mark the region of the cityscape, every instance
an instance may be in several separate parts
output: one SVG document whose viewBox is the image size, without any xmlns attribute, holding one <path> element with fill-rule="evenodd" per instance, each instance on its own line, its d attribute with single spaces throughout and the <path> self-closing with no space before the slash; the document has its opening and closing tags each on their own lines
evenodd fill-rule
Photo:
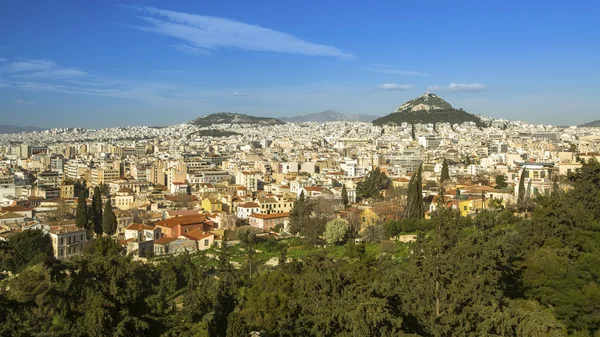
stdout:
<svg viewBox="0 0 600 337">
<path fill-rule="evenodd" d="M 113 25 L 108 29 L 124 30 L 120 45 L 128 34 L 140 34 L 140 48 L 153 49 L 142 42 L 156 34 L 172 40 L 168 52 L 210 63 L 229 79 L 228 61 L 265 70 L 272 61 L 273 72 L 264 77 L 293 74 L 277 68 L 288 57 L 308 73 L 295 75 L 299 84 L 319 70 L 337 79 L 337 70 L 327 73 L 328 62 L 353 62 L 360 70 L 396 78 L 417 78 L 412 85 L 379 81 L 346 91 L 334 87 L 305 87 L 296 95 L 282 89 L 275 100 L 262 99 L 264 85 L 241 72 L 240 87 L 225 87 L 206 70 L 207 79 L 214 82 L 215 89 L 158 85 L 165 77 L 154 74 L 152 90 L 140 80 L 116 81 L 98 73 L 109 66 L 96 60 L 95 71 L 59 66 L 67 63 L 16 56 L 26 50 L 13 40 L 0 38 L 0 320 L 0 336 L 572 336 L 600 336 L 600 122 L 595 101 L 584 112 L 576 101 L 563 105 L 565 96 L 592 102 L 594 97 L 567 89 L 556 96 L 542 84 L 531 101 L 507 112 L 493 101 L 509 92 L 486 95 L 486 91 L 503 90 L 500 72 L 469 81 L 440 86 L 429 72 L 393 69 L 364 60 L 368 52 L 343 46 L 344 39 L 324 33 L 336 46 L 311 41 L 310 29 L 304 31 L 304 39 L 279 30 L 246 23 L 242 15 L 218 16 L 224 9 L 214 4 L 180 10 L 120 4 L 114 6 L 69 3 L 56 8 L 86 14 L 92 21 L 108 12 L 120 13 L 111 18 L 133 22 Z M 561 11 L 551 5 L 539 24 L 548 25 Z M 294 57 L 329 59 L 314 69 Z M 597 73 L 599 69 L 573 70 L 574 76 Z M 17 35 L 26 33 L 23 26 L 9 20 Z M 486 27 L 486 35 L 502 34 L 497 26 Z M 237 52 L 257 60 L 227 59 Z M 383 95 L 387 96 L 370 109 L 362 108 Z M 14 4 L 14 12 L 21 13 L 31 7 Z M 138 59 L 149 64 L 165 56 Z"/>
</svg>

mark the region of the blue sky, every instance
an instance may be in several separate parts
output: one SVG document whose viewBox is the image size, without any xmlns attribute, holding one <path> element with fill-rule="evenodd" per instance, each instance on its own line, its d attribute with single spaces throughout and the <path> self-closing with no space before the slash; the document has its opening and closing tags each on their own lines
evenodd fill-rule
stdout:
<svg viewBox="0 0 600 337">
<path fill-rule="evenodd" d="M 104 1 L 16 1 L 3 3 L 0 14 L 0 124 L 31 125 L 43 127 L 103 127 L 119 125 L 164 125 L 180 123 L 214 112 L 227 111 L 264 116 L 289 116 L 333 109 L 340 112 L 385 115 L 407 100 L 427 91 L 435 92 L 455 106 L 474 113 L 515 120 L 566 125 L 577 124 L 600 118 L 600 102 L 597 98 L 600 69 L 600 26 L 597 22 L 600 6 L 597 1 L 283 1 L 147 1 L 135 3 Z"/>
</svg>

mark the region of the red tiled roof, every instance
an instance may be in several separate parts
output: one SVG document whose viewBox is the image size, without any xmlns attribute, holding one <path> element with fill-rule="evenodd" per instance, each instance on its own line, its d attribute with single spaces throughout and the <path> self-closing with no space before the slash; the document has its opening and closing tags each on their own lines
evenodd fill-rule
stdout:
<svg viewBox="0 0 600 337">
<path fill-rule="evenodd" d="M 135 224 L 131 224 L 125 228 L 127 229 L 125 230 L 135 230 L 140 231 L 145 229 L 148 230 L 154 230 L 155 228 L 154 226 L 150 226 L 139 223 L 133 223 Z"/>
<path fill-rule="evenodd" d="M 165 220 L 158 221 L 155 225 L 159 226 L 167 227 L 171 228 L 179 225 L 186 226 L 184 225 L 198 224 L 203 222 L 207 220 L 206 216 L 198 214 L 199 215 L 188 215 L 170 218 Z"/>
<path fill-rule="evenodd" d="M 199 229 L 194 229 L 182 235 L 183 236 L 191 240 L 195 240 L 198 241 L 207 238 L 215 235 L 212 233 L 205 232 Z"/>
<path fill-rule="evenodd" d="M 155 246 L 156 245 L 160 245 L 167 244 L 176 240 L 177 240 L 177 238 L 163 237 L 154 241 Z"/>
<path fill-rule="evenodd" d="M 290 213 L 288 212 L 284 212 L 286 213 L 265 214 L 254 213 L 249 216 L 251 217 L 261 219 L 273 219 L 289 217 Z"/>
</svg>

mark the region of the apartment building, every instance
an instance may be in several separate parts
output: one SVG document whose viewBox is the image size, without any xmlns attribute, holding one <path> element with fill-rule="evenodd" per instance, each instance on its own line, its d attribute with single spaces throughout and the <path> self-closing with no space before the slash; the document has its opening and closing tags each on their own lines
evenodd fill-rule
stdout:
<svg viewBox="0 0 600 337">
<path fill-rule="evenodd" d="M 86 230 L 79 228 L 74 224 L 70 224 L 68 225 L 62 225 L 50 226 L 49 234 L 51 238 L 55 258 L 61 260 L 67 259 L 84 254 L 83 253 L 83 249 L 84 245 L 87 240 L 86 235 Z"/>
</svg>

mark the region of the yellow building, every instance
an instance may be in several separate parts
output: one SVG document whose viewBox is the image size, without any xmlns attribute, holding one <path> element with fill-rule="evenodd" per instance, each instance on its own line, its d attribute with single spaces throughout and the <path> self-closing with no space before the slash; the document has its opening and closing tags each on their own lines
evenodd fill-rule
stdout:
<svg viewBox="0 0 600 337">
<path fill-rule="evenodd" d="M 221 212 L 222 210 L 222 203 L 216 199 L 212 198 L 204 198 L 202 202 L 202 209 L 207 211 L 214 212 Z"/>
<path fill-rule="evenodd" d="M 361 231 L 368 227 L 378 224 L 381 220 L 380 216 L 376 213 L 370 208 L 365 208 L 360 214 L 360 218 L 359 216 L 360 221 Z"/>
</svg>

